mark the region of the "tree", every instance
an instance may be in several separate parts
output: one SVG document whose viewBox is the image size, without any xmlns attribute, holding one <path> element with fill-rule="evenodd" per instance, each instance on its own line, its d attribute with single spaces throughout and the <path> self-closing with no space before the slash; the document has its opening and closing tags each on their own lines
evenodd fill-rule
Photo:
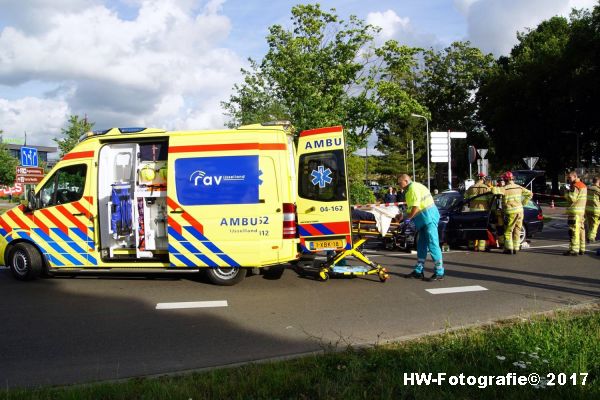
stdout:
<svg viewBox="0 0 600 400">
<path fill-rule="evenodd" d="M 366 68 L 372 36 L 376 29 L 353 16 L 347 21 L 340 20 L 333 9 L 326 13 L 317 5 L 299 5 L 292 8 L 292 29 L 288 30 L 279 25 L 270 26 L 267 38 L 269 50 L 260 63 L 250 59 L 250 70 L 242 70 L 244 82 L 234 86 L 234 93 L 228 101 L 222 103 L 227 115 L 231 118 L 230 126 L 267 121 L 275 119 L 291 121 L 298 131 L 325 126 L 344 125 L 350 151 L 363 147 L 373 127 L 372 119 L 376 109 L 367 95 L 365 84 L 370 70 Z"/>
<path fill-rule="evenodd" d="M 600 82 L 598 77 L 600 17 L 600 4 L 592 12 L 574 11 L 569 18 L 554 17 L 542 22 L 534 29 L 518 34 L 518 43 L 512 50 L 510 56 L 501 58 L 486 79 L 479 94 L 482 116 L 488 131 L 496 144 L 497 155 L 503 159 L 508 166 L 522 166 L 521 158 L 527 156 L 541 156 L 538 164 L 553 179 L 553 189 L 557 190 L 558 176 L 566 169 L 577 167 L 577 139 L 581 144 L 581 165 L 590 166 L 593 160 L 598 158 L 600 127 L 596 103 L 600 89 Z"/>
<path fill-rule="evenodd" d="M 453 171 L 464 174 L 468 171 L 467 148 L 470 143 L 478 148 L 491 148 L 491 143 L 479 115 L 479 106 L 476 95 L 484 78 L 494 65 L 494 57 L 490 54 L 483 54 L 478 48 L 472 47 L 469 42 L 454 42 L 448 47 L 440 51 L 430 49 L 424 52 L 422 71 L 419 76 L 419 101 L 431 111 L 431 128 L 435 131 L 467 131 L 467 140 L 455 141 L 452 151 L 452 157 L 457 166 Z"/>
<path fill-rule="evenodd" d="M 418 120 L 411 117 L 412 113 L 429 116 L 429 111 L 417 100 L 417 56 L 421 49 L 402 46 L 397 42 L 392 40 L 385 43 L 381 48 L 377 49 L 376 54 L 380 57 L 382 64 L 377 73 L 377 79 L 372 81 L 374 101 L 377 105 L 378 109 L 377 127 L 378 135 L 377 149 L 384 154 L 380 158 L 376 172 L 381 175 L 386 182 L 395 182 L 397 177 L 401 172 L 412 173 L 412 158 L 409 152 L 410 148 L 410 140 L 414 140 L 415 156 L 415 165 L 418 169 L 418 176 L 425 178 L 424 167 L 426 163 L 426 137 Z"/>
<path fill-rule="evenodd" d="M 4 144 L 0 142 L 0 185 L 14 186 L 16 175 L 16 168 L 18 164 L 18 160 L 11 155 L 8 150 Z M 1 130 L 0 129 L 0 137 L 4 131 Z"/>
<path fill-rule="evenodd" d="M 79 141 L 82 135 L 92 130 L 94 123 L 88 122 L 87 117 L 81 119 L 76 115 L 71 115 L 66 127 L 61 130 L 63 138 L 54 138 L 53 140 L 58 144 L 60 152 L 60 157 L 62 157 L 72 149 Z"/>
</svg>

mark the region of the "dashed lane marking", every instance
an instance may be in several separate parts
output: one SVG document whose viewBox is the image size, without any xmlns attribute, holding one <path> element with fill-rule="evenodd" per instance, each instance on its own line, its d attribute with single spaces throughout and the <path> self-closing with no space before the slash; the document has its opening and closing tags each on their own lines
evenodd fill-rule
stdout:
<svg viewBox="0 0 600 400">
<path fill-rule="evenodd" d="M 468 292 L 483 291 L 487 291 L 488 289 L 484 287 L 477 285 L 472 286 L 450 287 L 446 288 L 428 289 L 425 290 L 432 294 L 446 294 L 455 293 Z"/>
<path fill-rule="evenodd" d="M 209 301 L 187 302 L 158 303 L 156 306 L 156 310 L 163 309 L 180 309 L 203 308 L 227 307 L 229 303 L 225 300 L 220 301 Z"/>
<path fill-rule="evenodd" d="M 522 251 L 525 251 L 531 249 L 545 248 L 562 247 L 567 247 L 570 245 L 567 243 L 565 244 L 558 244 L 539 246 L 531 246 L 526 249 L 522 249 Z"/>
</svg>

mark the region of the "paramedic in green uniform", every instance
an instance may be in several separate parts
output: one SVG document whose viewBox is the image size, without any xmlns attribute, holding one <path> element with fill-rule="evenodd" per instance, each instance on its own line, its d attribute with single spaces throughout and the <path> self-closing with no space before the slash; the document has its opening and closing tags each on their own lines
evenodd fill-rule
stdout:
<svg viewBox="0 0 600 400">
<path fill-rule="evenodd" d="M 406 174 L 402 174 L 397 181 L 406 194 L 405 198 L 408 213 L 407 220 L 413 220 L 418 234 L 417 245 L 417 263 L 414 270 L 409 274 L 405 275 L 406 278 L 415 278 L 424 279 L 424 266 L 428 251 L 429 251 L 434 262 L 435 268 L 433 275 L 428 279 L 431 281 L 443 280 L 444 272 L 442 257 L 442 253 L 439 245 L 438 224 L 440 216 L 437 208 L 427 187 L 417 182 L 412 182 L 410 176 Z"/>
</svg>

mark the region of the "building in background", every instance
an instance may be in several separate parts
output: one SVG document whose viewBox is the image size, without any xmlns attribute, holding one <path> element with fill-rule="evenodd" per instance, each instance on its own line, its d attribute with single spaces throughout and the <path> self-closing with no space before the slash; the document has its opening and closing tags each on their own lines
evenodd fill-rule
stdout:
<svg viewBox="0 0 600 400">
<path fill-rule="evenodd" d="M 21 148 L 24 146 L 37 149 L 38 161 L 38 166 L 45 166 L 49 168 L 56 164 L 58 157 L 58 147 L 44 146 L 29 144 L 25 144 L 25 140 L 20 138 L 7 138 L 0 136 L 0 142 L 3 143 L 11 155 L 21 162 Z M 0 196 L 6 196 L 9 194 L 14 195 L 18 195 L 22 193 L 23 189 L 22 185 L 16 182 L 12 187 L 2 186 L 0 188 Z"/>
<path fill-rule="evenodd" d="M 38 157 L 38 162 L 48 163 L 48 155 L 54 155 L 53 153 L 57 153 L 58 149 L 57 147 L 30 145 L 29 144 L 25 147 L 35 148 L 37 149 Z M 25 145 L 21 144 L 16 144 L 3 142 L 5 146 L 9 152 L 12 156 L 19 160 L 21 159 L 21 154 L 20 149 Z M 56 160 L 56 154 L 54 158 Z M 52 156 L 50 157 L 52 160 Z"/>
</svg>

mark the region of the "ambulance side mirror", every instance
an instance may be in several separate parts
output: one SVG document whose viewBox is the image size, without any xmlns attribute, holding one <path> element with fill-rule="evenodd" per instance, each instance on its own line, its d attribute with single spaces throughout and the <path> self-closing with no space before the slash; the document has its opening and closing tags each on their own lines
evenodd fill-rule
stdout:
<svg viewBox="0 0 600 400">
<path fill-rule="evenodd" d="M 28 204 L 25 204 L 26 207 L 31 210 L 34 210 L 38 208 L 37 202 L 37 198 L 33 189 L 30 189 L 27 195 L 27 200 L 23 200 Z"/>
</svg>

